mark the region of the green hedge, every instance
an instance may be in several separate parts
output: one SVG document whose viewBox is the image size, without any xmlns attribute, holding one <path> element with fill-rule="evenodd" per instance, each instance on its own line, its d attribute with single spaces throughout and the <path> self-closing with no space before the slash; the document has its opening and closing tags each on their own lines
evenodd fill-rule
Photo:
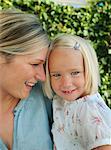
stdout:
<svg viewBox="0 0 111 150">
<path fill-rule="evenodd" d="M 20 9 L 24 11 L 27 11 L 31 13 L 38 14 L 43 26 L 43 27 L 47 32 L 50 38 L 52 39 L 56 34 L 61 33 L 67 33 L 76 34 L 83 37 L 90 39 L 97 53 L 98 58 L 100 67 L 101 83 L 100 92 L 106 103 L 111 109 L 111 1 L 109 0 L 96 0 L 86 7 L 84 8 L 76 8 L 76 9 L 70 6 L 64 6 L 58 5 L 53 3 L 48 0 L 45 1 L 41 0 L 1 0 L 0 5 L 0 9 L 8 8 L 13 7 Z"/>
</svg>

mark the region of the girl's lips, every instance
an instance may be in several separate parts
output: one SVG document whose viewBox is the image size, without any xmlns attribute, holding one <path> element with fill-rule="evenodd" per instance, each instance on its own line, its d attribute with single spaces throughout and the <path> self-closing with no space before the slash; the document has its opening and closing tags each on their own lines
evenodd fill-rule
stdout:
<svg viewBox="0 0 111 150">
<path fill-rule="evenodd" d="M 69 90 L 61 91 L 65 94 L 72 94 L 75 90 L 76 89 L 72 90 Z"/>
</svg>

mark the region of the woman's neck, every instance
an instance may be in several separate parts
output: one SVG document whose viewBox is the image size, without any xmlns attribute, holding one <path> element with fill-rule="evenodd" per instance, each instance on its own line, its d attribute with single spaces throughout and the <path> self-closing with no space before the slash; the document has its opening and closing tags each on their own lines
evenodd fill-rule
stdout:
<svg viewBox="0 0 111 150">
<path fill-rule="evenodd" d="M 4 113 L 2 114 L 6 113 L 6 114 L 10 112 L 13 112 L 14 109 L 20 100 L 9 95 L 0 94 L 0 104 L 1 110 L 0 108 L 1 113 Z"/>
<path fill-rule="evenodd" d="M 13 111 L 17 104 L 18 104 L 19 100 L 20 99 L 15 98 L 8 94 L 4 94 L 4 93 L 0 91 L 0 123 L 1 121 L 0 126 L 0 137 L 4 142 L 7 146 L 9 150 L 10 149 L 11 150 L 13 143 L 12 145 L 13 141 L 13 130 L 14 126 L 13 128 L 14 122 L 14 115 Z"/>
</svg>

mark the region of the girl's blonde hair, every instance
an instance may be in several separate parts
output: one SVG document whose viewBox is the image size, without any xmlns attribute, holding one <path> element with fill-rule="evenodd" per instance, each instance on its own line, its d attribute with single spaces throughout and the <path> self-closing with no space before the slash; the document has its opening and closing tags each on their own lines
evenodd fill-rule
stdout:
<svg viewBox="0 0 111 150">
<path fill-rule="evenodd" d="M 31 54 L 40 50 L 46 47 L 48 47 L 49 43 L 49 41 L 47 35 L 43 29 L 37 15 L 29 14 L 23 12 L 19 10 L 1 10 L 0 13 L 0 55 L 8 56 L 19 55 Z"/>
<path fill-rule="evenodd" d="M 93 48 L 89 42 L 83 38 L 73 35 L 64 34 L 57 36 L 53 41 L 50 46 L 50 50 L 49 57 L 51 52 L 52 51 L 56 48 L 72 48 L 80 51 L 83 57 L 84 62 L 85 74 L 85 94 L 92 94 L 98 91 L 98 86 L 100 83 L 100 78 L 99 73 L 98 62 L 95 50 Z M 51 87 L 50 78 L 50 76 L 48 68 L 48 59 L 46 62 L 46 82 L 44 84 L 44 91 L 47 96 L 51 99 L 53 98 L 53 91 Z M 70 51 L 69 52 L 70 54 Z"/>
</svg>

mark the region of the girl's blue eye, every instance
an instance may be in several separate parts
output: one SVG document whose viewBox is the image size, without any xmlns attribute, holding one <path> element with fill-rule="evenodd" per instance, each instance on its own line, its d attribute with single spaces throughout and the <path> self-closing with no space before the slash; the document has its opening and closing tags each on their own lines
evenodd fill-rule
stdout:
<svg viewBox="0 0 111 150">
<path fill-rule="evenodd" d="M 52 77 L 56 79 L 59 79 L 61 76 L 61 74 L 57 73 L 53 74 L 51 74 L 51 78 Z"/>
<path fill-rule="evenodd" d="M 71 76 L 75 76 L 79 75 L 80 72 L 78 71 L 74 71 L 76 72 L 71 72 Z"/>
</svg>

